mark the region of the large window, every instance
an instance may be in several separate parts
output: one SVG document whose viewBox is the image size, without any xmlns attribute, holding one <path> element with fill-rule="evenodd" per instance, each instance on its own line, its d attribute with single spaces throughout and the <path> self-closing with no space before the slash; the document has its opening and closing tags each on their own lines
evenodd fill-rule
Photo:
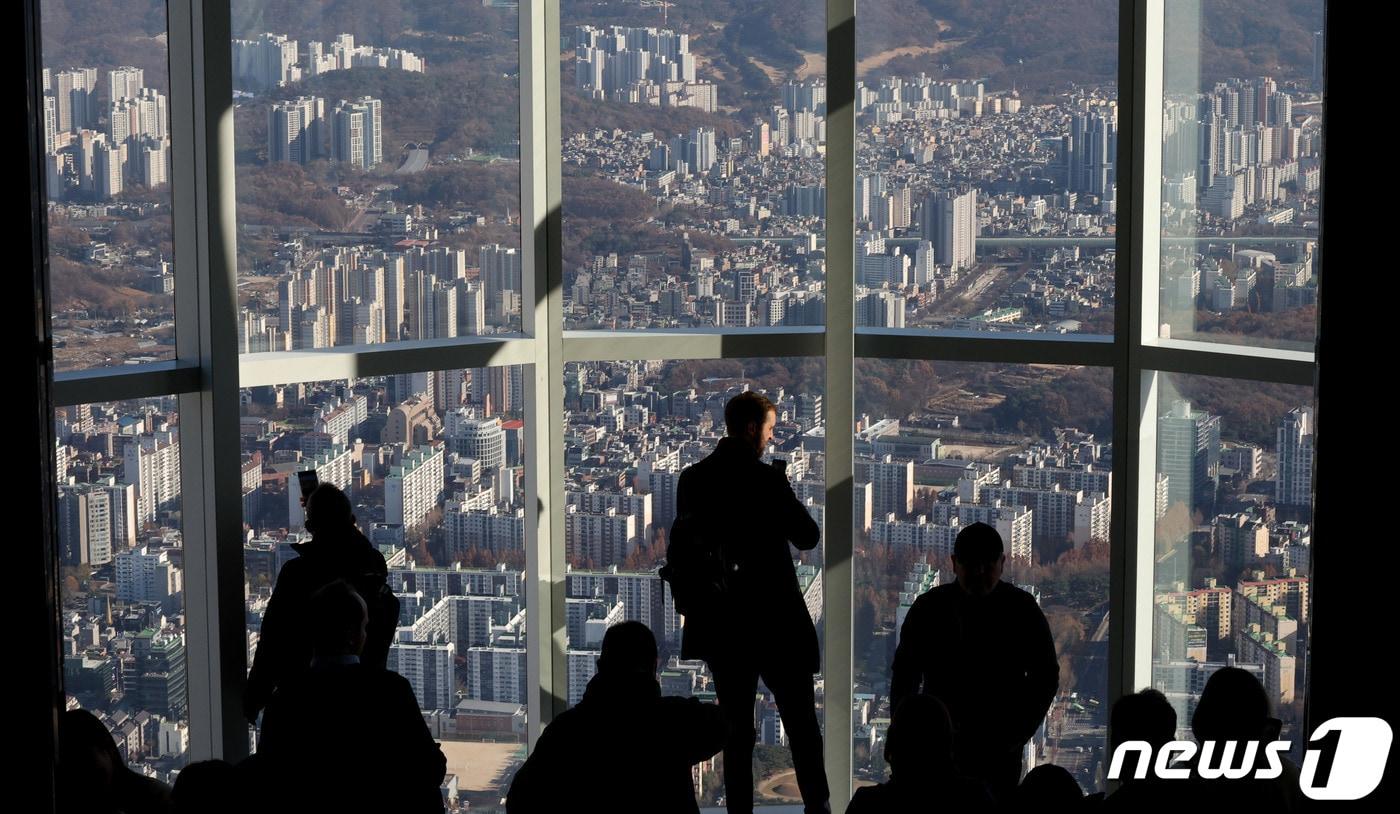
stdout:
<svg viewBox="0 0 1400 814">
<path fill-rule="evenodd" d="M 1316 324 L 1321 263 L 1324 1 L 1275 4 L 1248 20 L 1236 3 L 1088 0 L 1054 4 L 609 0 L 172 3 L 124 0 L 101 7 L 43 0 L 42 99 L 57 409 L 63 657 L 69 702 L 100 713 L 142 771 L 168 774 L 184 762 L 256 749 L 238 703 L 268 594 L 303 530 L 296 473 L 308 468 L 348 489 L 363 531 L 384 552 L 403 611 L 393 656 L 450 759 L 446 793 L 459 809 L 495 811 L 528 747 L 592 677 L 601 631 L 622 617 L 648 622 L 663 647 L 665 692 L 707 697 L 708 670 L 678 658 L 680 619 L 656 573 L 674 508 L 674 479 L 720 438 L 723 399 L 747 386 L 780 404 L 778 454 L 824 528 L 821 548 L 795 557 L 823 643 L 817 693 L 836 808 L 856 785 L 882 780 L 889 668 L 903 604 L 949 575 L 946 537 L 973 519 L 998 523 L 1014 549 L 1008 579 L 1034 589 L 1055 633 L 1063 685 L 1025 760 L 1067 766 L 1086 791 L 1103 788 L 1106 710 L 1119 694 L 1156 685 L 1188 715 L 1209 671 L 1232 661 L 1260 675 L 1289 734 L 1306 728 Z M 782 730 L 766 695 L 756 697 L 756 803 L 795 797 Z M 702 802 L 722 805 L 722 760 L 694 773 Z"/>
<path fill-rule="evenodd" d="M 824 307 L 826 186 L 824 159 L 828 116 L 823 4 L 813 0 L 743 5 L 567 0 L 561 6 L 561 30 L 568 47 L 561 55 L 565 324 L 569 328 L 614 330 L 658 327 L 763 327 L 822 324 Z"/>
<path fill-rule="evenodd" d="M 1160 337 L 1298 350 L 1310 350 L 1316 331 L 1322 140 L 1323 48 L 1322 22 L 1325 2 L 1300 3 L 1281 18 L 1265 10 L 1244 17 L 1220 0 L 1166 4 L 1161 183 Z M 1276 37 L 1260 36 L 1266 24 L 1279 26 Z"/>
<path fill-rule="evenodd" d="M 1047 617 L 1060 661 L 1060 691 L 1022 757 L 1026 768 L 1051 762 L 1069 769 L 1087 792 L 1096 789 L 1107 721 L 1109 572 L 1113 466 L 1113 398 L 1110 371 L 1100 368 L 861 359 L 856 366 L 855 513 L 853 764 L 857 785 L 885 780 L 884 743 L 892 712 L 889 704 L 890 670 L 904 617 L 919 594 L 954 580 L 950 558 L 958 531 L 978 521 L 996 527 L 1003 540 L 1006 562 L 1003 579 L 1033 593 Z"/>
<path fill-rule="evenodd" d="M 135 770 L 164 780 L 188 762 L 189 730 L 181 480 L 180 421 L 175 397 L 74 405 L 56 410 L 58 535 L 61 584 L 61 625 L 65 692 L 69 707 L 90 710 L 110 729 L 121 754 Z"/>
<path fill-rule="evenodd" d="M 1220 667 L 1234 664 L 1255 673 L 1268 692 L 1273 714 L 1284 724 L 1281 739 L 1303 743 L 1310 600 L 1315 409 L 1311 388 L 1206 377 L 1163 375 L 1159 385 L 1156 407 L 1155 557 L 1152 638 L 1152 685 L 1165 692 L 1176 708 L 1180 728 L 1185 736 L 1204 682 Z"/>
<path fill-rule="evenodd" d="M 523 366 L 419 372 L 372 378 L 260 386 L 244 389 L 241 425 L 243 514 L 249 537 L 244 545 L 249 651 L 255 655 L 260 624 L 281 567 L 311 535 L 305 530 L 300 472 L 314 472 L 318 483 L 330 483 L 348 492 L 361 530 L 387 560 L 389 586 L 400 602 L 400 622 L 389 651 L 388 666 L 408 679 L 433 736 L 440 741 L 449 763 L 444 792 L 451 801 L 475 811 L 495 811 L 523 757 L 530 698 L 526 680 L 524 440 Z"/>
<path fill-rule="evenodd" d="M 655 572 L 666 551 L 667 535 L 677 515 L 677 486 L 681 471 L 710 454 L 724 433 L 724 404 L 745 389 L 763 393 L 777 408 L 773 440 L 764 458 L 785 460 L 793 490 L 819 524 L 825 518 L 825 423 L 822 409 L 824 382 L 822 360 L 815 358 L 724 359 L 569 363 L 565 368 L 565 545 L 570 571 L 566 578 L 569 632 L 569 704 L 577 703 L 593 673 L 602 631 L 617 621 L 637 618 L 650 626 L 661 650 L 663 693 L 715 700 L 714 677 L 706 663 L 681 659 L 681 639 L 685 620 L 675 609 L 669 587 Z M 758 737 L 754 752 L 755 804 L 799 803 L 786 737 L 771 692 L 760 682 L 754 701 Z M 823 554 L 821 546 L 808 552 L 790 551 L 809 614 L 821 632 L 823 611 Z M 724 791 L 722 754 L 696 772 L 697 793 L 703 803 L 719 804 Z"/>
<path fill-rule="evenodd" d="M 857 326 L 1027 333 L 1113 333 L 1117 252 L 1114 237 L 1118 224 L 1118 16 L 1116 4 L 1077 2 L 1039 9 L 1029 6 L 1012 16 L 992 3 L 961 9 L 938 3 L 909 8 L 892 0 L 861 2 L 857 30 L 857 171 L 855 191 L 856 255 L 853 265 Z"/>
<path fill-rule="evenodd" d="M 520 180 L 517 15 L 509 4 L 399 2 L 394 15 L 342 14 L 331 4 L 289 5 L 258 0 L 234 0 L 232 53 L 239 221 L 240 352 L 312 349 L 519 331 L 521 323 Z"/>
<path fill-rule="evenodd" d="M 68 0 L 44 0 L 39 4 L 43 37 L 43 148 L 48 196 L 49 246 L 55 368 L 72 370 L 167 360 L 175 356 L 174 291 L 174 228 L 170 182 L 172 155 L 166 0 L 140 0 L 124 3 L 120 14 L 94 14 L 90 4 Z"/>
</svg>

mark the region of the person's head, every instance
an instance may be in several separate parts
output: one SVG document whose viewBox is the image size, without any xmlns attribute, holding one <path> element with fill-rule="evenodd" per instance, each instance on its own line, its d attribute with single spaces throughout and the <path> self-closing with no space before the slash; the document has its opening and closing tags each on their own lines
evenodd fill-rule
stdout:
<svg viewBox="0 0 1400 814">
<path fill-rule="evenodd" d="M 1083 792 L 1076 780 L 1065 768 L 1051 764 L 1042 764 L 1028 772 L 1017 788 L 1016 797 L 1029 805 L 1033 804 L 1037 808 L 1045 808 L 1051 810 L 1066 808 L 1074 808 L 1082 804 Z"/>
<path fill-rule="evenodd" d="M 1004 562 L 1003 542 L 997 530 L 988 524 L 978 522 L 963 528 L 955 539 L 953 562 L 957 583 L 967 593 L 977 596 L 988 594 L 994 589 L 1001 578 Z"/>
<path fill-rule="evenodd" d="M 1113 706 L 1110 717 L 1110 728 L 1115 746 L 1130 741 L 1143 741 L 1152 745 L 1155 750 L 1176 738 L 1177 714 L 1163 693 L 1149 687 L 1134 694 L 1122 696 Z"/>
<path fill-rule="evenodd" d="M 242 781 L 238 768 L 223 760 L 207 760 L 190 764 L 179 772 L 172 790 L 172 798 L 176 814 L 199 812 L 203 814 L 217 814 L 239 812 L 244 810 L 241 798 Z"/>
<path fill-rule="evenodd" d="M 355 520 L 351 503 L 348 497 L 341 489 L 330 483 L 321 483 L 306 498 L 304 524 L 307 530 L 314 534 L 346 528 L 353 525 Z"/>
<path fill-rule="evenodd" d="M 310 599 L 310 616 L 313 650 L 316 656 L 322 658 L 332 658 L 345 655 L 359 655 L 365 645 L 368 616 L 366 604 L 357 591 L 348 583 L 337 579 L 315 592 Z"/>
<path fill-rule="evenodd" d="M 1191 727 L 1197 741 L 1214 740 L 1262 740 L 1270 725 L 1270 706 L 1267 692 L 1258 679 L 1249 672 L 1237 667 L 1224 667 L 1212 674 L 1203 689 L 1191 722 Z"/>
<path fill-rule="evenodd" d="M 639 621 L 629 620 L 614 625 L 605 632 L 599 656 L 597 660 L 598 673 L 611 676 L 630 675 L 654 675 L 657 668 L 658 652 L 655 638 L 650 629 Z"/>
<path fill-rule="evenodd" d="M 950 767 L 953 763 L 954 732 L 950 716 L 942 701 L 931 695 L 917 694 L 906 697 L 895 710 L 887 733 L 884 754 L 893 774 L 908 778 L 926 769 L 936 771 Z"/>
<path fill-rule="evenodd" d="M 752 391 L 745 391 L 729 400 L 725 407 L 725 422 L 728 436 L 738 439 L 761 454 L 771 440 L 773 428 L 776 421 L 776 409 L 770 400 L 763 395 Z"/>
<path fill-rule="evenodd" d="M 85 798 L 110 796 L 119 775 L 127 769 L 111 734 L 98 718 L 87 710 L 66 710 L 61 716 L 59 735 L 59 761 L 58 768 L 60 796 L 81 794 Z"/>
</svg>

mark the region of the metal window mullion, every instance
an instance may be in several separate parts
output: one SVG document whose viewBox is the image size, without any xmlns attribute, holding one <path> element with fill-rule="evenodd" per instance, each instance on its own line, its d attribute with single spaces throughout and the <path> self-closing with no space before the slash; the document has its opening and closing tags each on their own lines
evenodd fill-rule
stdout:
<svg viewBox="0 0 1400 814">
<path fill-rule="evenodd" d="M 1118 199 L 1129 204 L 1118 226 L 1117 302 L 1127 307 L 1116 316 L 1115 337 L 1120 359 L 1114 370 L 1114 500 L 1117 507 L 1111 525 L 1109 660 L 1109 702 L 1150 683 L 1152 570 L 1154 544 L 1155 375 L 1143 367 L 1143 342 L 1155 335 L 1158 290 L 1157 279 L 1160 250 L 1160 194 L 1162 83 L 1162 0 L 1124 0 L 1120 5 L 1119 61 L 1120 111 Z"/>
<path fill-rule="evenodd" d="M 152 363 L 131 367 L 109 368 L 68 372 L 55 374 L 52 399 L 55 406 L 66 406 L 106 401 L 121 401 L 198 391 L 201 377 L 198 367 L 185 366 L 178 361 Z"/>
<path fill-rule="evenodd" d="M 177 347 L 180 363 L 199 367 L 200 389 L 180 396 L 182 509 L 186 595 L 187 669 L 191 718 L 191 748 L 194 759 L 220 757 L 234 762 L 248 753 L 247 729 L 242 720 L 240 694 L 246 677 L 240 473 L 234 182 L 234 144 L 229 4 L 171 0 L 172 126 L 177 142 L 173 142 L 176 213 L 188 213 L 175 221 L 177 244 L 176 271 Z"/>
<path fill-rule="evenodd" d="M 238 357 L 240 387 L 247 387 L 391 375 L 401 373 L 534 363 L 534 341 L 528 337 L 510 336 L 480 336 L 445 340 L 411 340 L 364 346 L 243 354 Z"/>
<path fill-rule="evenodd" d="M 520 4 L 520 97 L 522 246 L 525 300 L 531 305 L 524 310 L 523 328 L 533 339 L 533 365 L 526 381 L 526 401 L 531 414 L 526 424 L 528 453 L 534 464 L 526 468 L 527 505 L 536 513 L 526 555 L 527 685 L 531 693 L 527 719 L 527 741 L 532 748 L 545 725 L 564 709 L 567 699 L 566 621 L 564 595 L 565 555 L 563 533 L 563 335 L 561 225 L 561 145 L 559 85 L 559 4 L 543 0 L 524 0 Z"/>
<path fill-rule="evenodd" d="M 879 328 L 859 328 L 855 335 L 855 354 L 857 358 L 904 359 L 928 359 L 999 364 L 1065 364 L 1109 367 L 1118 363 L 1122 355 L 1121 344 L 1112 338 L 1068 335 L 1061 338 L 1027 338 L 1009 334 L 932 331 Z"/>
<path fill-rule="evenodd" d="M 852 792 L 853 600 L 853 452 L 852 429 L 854 421 L 854 215 L 856 44 L 855 0 L 826 0 L 828 96 L 826 172 L 827 193 L 826 234 L 825 416 L 827 443 L 825 453 L 826 496 L 823 559 L 823 611 L 824 751 L 833 812 L 844 812 Z"/>
<path fill-rule="evenodd" d="M 1254 350 L 1243 353 L 1229 346 L 1214 348 L 1191 349 L 1164 347 L 1155 344 L 1141 347 L 1137 354 L 1142 368 L 1184 375 L 1215 377 L 1299 385 L 1309 387 L 1313 386 L 1316 365 L 1312 354 Z"/>
<path fill-rule="evenodd" d="M 782 329 L 764 328 L 694 329 L 673 330 L 667 329 L 616 332 L 600 331 L 564 331 L 564 362 L 590 361 L 706 359 L 768 357 L 813 357 L 825 354 L 824 332 L 820 325 Z"/>
</svg>

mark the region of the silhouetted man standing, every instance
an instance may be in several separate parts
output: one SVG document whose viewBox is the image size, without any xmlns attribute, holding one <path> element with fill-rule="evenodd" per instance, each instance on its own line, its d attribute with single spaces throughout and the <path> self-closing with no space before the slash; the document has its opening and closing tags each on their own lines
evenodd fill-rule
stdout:
<svg viewBox="0 0 1400 814">
<path fill-rule="evenodd" d="M 690 519 L 707 545 L 721 546 L 726 588 L 706 610 L 686 617 L 682 645 L 682 657 L 705 659 L 714 677 L 718 702 L 731 728 L 724 750 L 724 774 L 729 814 L 753 811 L 752 755 L 755 741 L 754 702 L 759 678 L 772 693 L 788 736 L 799 788 L 808 814 L 828 811 L 829 791 L 823 763 L 821 736 L 815 711 L 813 674 L 820 670 L 820 655 L 816 632 L 798 584 L 789 543 L 804 551 L 816 547 L 821 530 L 795 495 L 782 469 L 762 464 L 760 457 L 772 436 L 777 411 L 766 397 L 747 391 L 730 400 L 724 409 L 727 433 L 712 454 L 683 472 L 678 483 L 677 514 Z"/>
<path fill-rule="evenodd" d="M 313 534 L 312 541 L 291 545 L 299 556 L 287 562 L 279 573 L 261 625 L 259 640 L 243 697 L 244 714 L 253 724 L 277 687 L 306 670 L 312 658 L 311 633 L 307 626 L 307 604 L 312 593 L 337 580 L 345 580 L 360 593 L 369 610 L 368 632 L 361 659 L 366 664 L 385 669 L 391 640 L 398 621 L 398 601 L 386 588 L 387 566 L 384 557 L 357 528 L 351 503 L 343 491 L 331 484 L 322 483 L 306 499 L 305 528 Z"/>
<path fill-rule="evenodd" d="M 906 697 L 919 691 L 936 696 L 946 704 L 955 729 L 958 763 L 964 774 L 983 781 L 998 801 L 1005 800 L 1019 782 L 1022 749 L 1041 723 L 1058 688 L 1059 671 L 1053 640 L 1044 615 L 1032 595 L 1000 579 L 1005 559 L 1000 535 L 989 525 L 975 522 L 957 534 L 953 559 L 957 581 L 931 589 L 914 602 L 903 625 L 893 667 L 890 702 L 896 710 Z"/>
<path fill-rule="evenodd" d="M 581 814 L 648 814 L 658 812 L 699 814 L 691 774 L 692 765 L 711 757 L 724 745 L 725 723 L 720 709 L 694 699 L 662 697 L 656 675 L 658 652 L 654 634 L 639 621 L 624 621 L 606 630 L 595 674 L 579 704 L 557 716 L 545 729 L 523 767 L 515 775 L 507 799 L 508 814 L 553 814 L 566 811 Z"/>
</svg>

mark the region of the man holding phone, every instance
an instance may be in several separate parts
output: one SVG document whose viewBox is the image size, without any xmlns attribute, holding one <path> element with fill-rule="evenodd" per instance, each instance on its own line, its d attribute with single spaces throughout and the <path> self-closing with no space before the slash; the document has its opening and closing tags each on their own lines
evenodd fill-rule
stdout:
<svg viewBox="0 0 1400 814">
<path fill-rule="evenodd" d="M 820 542 L 820 528 L 794 493 L 784 473 L 785 461 L 764 466 L 760 458 L 771 440 L 776 417 L 776 407 L 761 394 L 746 391 L 730 400 L 725 407 L 726 434 L 712 454 L 683 472 L 678 483 L 677 512 L 693 523 L 704 544 L 723 546 L 724 590 L 705 611 L 685 618 L 681 656 L 706 660 L 714 677 L 718 701 L 730 726 L 724 750 L 724 771 L 728 813 L 753 811 L 752 755 L 755 741 L 754 702 L 759 678 L 774 696 L 789 742 L 806 813 L 829 812 L 829 791 L 823 763 L 821 735 L 815 711 L 813 674 L 820 671 L 820 652 L 816 632 L 799 587 L 789 544 L 800 550 L 812 550 Z"/>
<path fill-rule="evenodd" d="M 383 670 L 398 617 L 398 601 L 387 585 L 387 566 L 383 556 L 357 528 L 351 502 L 342 490 L 332 484 L 319 484 L 315 471 L 296 473 L 305 511 L 305 528 L 312 533 L 312 541 L 292 544 L 299 557 L 287 562 L 280 570 L 259 631 L 259 640 L 243 699 L 244 715 L 252 724 L 278 687 L 307 670 L 312 656 L 311 637 L 307 623 L 310 597 L 323 587 L 340 579 L 348 582 L 360 595 L 368 609 L 367 636 L 359 661 Z"/>
</svg>

